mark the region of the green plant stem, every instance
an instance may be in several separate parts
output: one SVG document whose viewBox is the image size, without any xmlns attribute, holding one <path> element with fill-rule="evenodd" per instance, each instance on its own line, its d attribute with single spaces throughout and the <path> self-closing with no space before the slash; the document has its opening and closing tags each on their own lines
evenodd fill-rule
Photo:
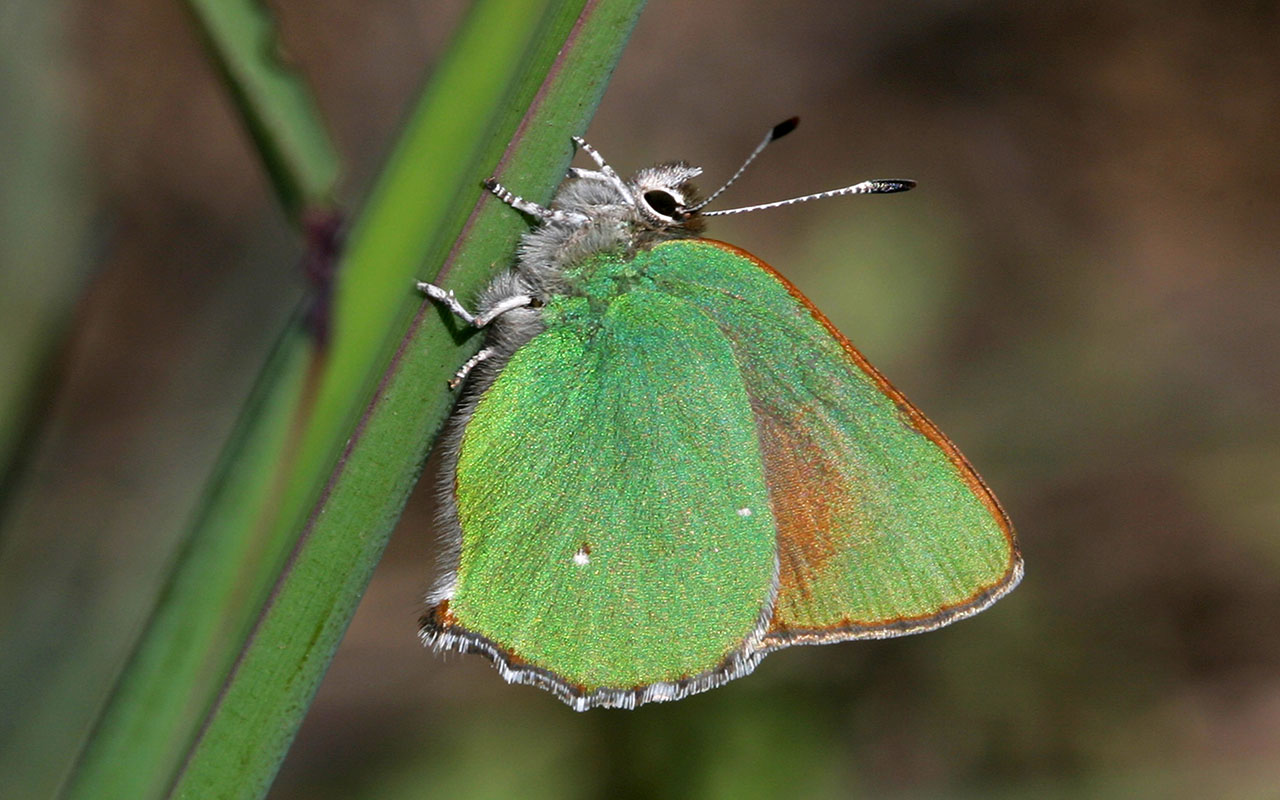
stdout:
<svg viewBox="0 0 1280 800">
<path fill-rule="evenodd" d="M 377 396 L 364 414 L 307 525 L 306 530 L 177 785 L 176 797 L 214 797 L 235 786 L 234 797 L 264 794 L 347 625 L 414 482 L 430 438 L 451 406 L 452 395 L 438 390 L 460 361 L 455 357 L 441 362 L 437 351 L 459 353 L 449 329 L 434 308 L 424 307 L 383 379 Z M 585 127 L 640 9 L 640 2 L 589 2 L 579 15 L 553 15 L 554 28 L 567 33 L 543 41 L 564 41 L 538 89 L 502 157 L 501 177 L 545 199 L 563 176 L 571 153 L 567 136 Z M 511 212 L 493 200 L 478 206 L 442 271 L 452 278 L 487 276 L 508 257 L 520 228 L 513 229 Z"/>
<path fill-rule="evenodd" d="M 331 346 L 317 356 L 297 327 L 282 339 L 198 513 L 168 588 L 92 737 L 65 792 L 69 797 L 154 797 L 172 791 L 187 797 L 256 797 L 265 793 L 372 572 L 438 426 L 453 400 L 445 382 L 476 342 L 456 342 L 452 329 L 412 291 L 412 281 L 443 261 L 450 285 L 467 292 L 508 261 L 522 222 L 480 196 L 479 179 L 495 171 L 533 197 L 548 197 L 572 155 L 568 135 L 583 130 L 641 6 L 638 0 L 510 2 L 484 0 L 476 5 L 421 100 L 352 233 L 335 292 Z"/>
</svg>

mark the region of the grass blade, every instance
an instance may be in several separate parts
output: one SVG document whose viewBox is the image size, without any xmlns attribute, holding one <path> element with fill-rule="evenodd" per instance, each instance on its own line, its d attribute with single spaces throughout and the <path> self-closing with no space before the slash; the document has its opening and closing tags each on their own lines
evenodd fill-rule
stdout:
<svg viewBox="0 0 1280 800">
<path fill-rule="evenodd" d="M 178 794 L 203 797 L 254 796 L 264 792 L 347 623 L 417 471 L 427 440 L 451 401 L 443 381 L 467 354 L 437 316 L 418 314 L 413 343 L 404 347 L 404 335 L 422 301 L 412 293 L 412 278 L 453 251 L 455 286 L 477 285 L 509 255 L 521 223 L 507 214 L 472 213 L 480 196 L 478 181 L 501 159 L 509 168 L 504 177 L 546 195 L 560 178 L 570 153 L 568 135 L 584 128 L 638 10 L 639 2 L 485 2 L 478 3 L 422 99 L 366 208 L 353 229 L 334 298 L 331 347 L 314 357 L 300 328 L 287 333 L 202 505 L 173 579 L 86 749 L 66 793 L 72 797 L 152 797 L 165 792 L 178 772 Z M 403 409 L 384 411 L 389 392 L 413 375 L 413 394 L 393 393 L 412 408 L 390 440 L 385 429 Z M 383 381 L 377 406 L 359 418 L 389 359 L 412 351 L 420 358 L 395 357 L 396 375 Z M 285 644 L 276 638 L 280 625 L 305 638 Z M 467 247 L 451 247 L 465 224 Z M 298 533 L 309 518 L 308 534 L 299 542 Z M 334 529 L 330 520 L 359 525 Z"/>
<path fill-rule="evenodd" d="M 305 210 L 329 205 L 339 174 L 339 160 L 314 98 L 302 77 L 280 61 L 280 48 L 269 9 L 261 0 L 185 0 L 255 142 L 281 202 L 291 217 L 298 220 Z"/>
<path fill-rule="evenodd" d="M 88 173 L 75 182 L 79 171 L 91 168 L 78 154 L 79 138 L 67 134 L 88 120 L 72 121 L 64 104 L 81 96 L 65 83 L 77 72 L 65 51 L 77 18 L 63 3 L 19 1 L 0 12 L 0 94 L 17 102 L 0 127 L 10 131 L 0 162 L 6 185 L 0 196 L 0 305 L 0 372 L 7 376 L 0 394 L 0 575 L 0 638 L 4 639 L 6 685 L 24 687 L 0 699 L 0 766 L 9 796 L 48 797 L 65 778 L 133 642 L 131 638 L 155 600 L 167 557 L 154 555 L 154 566 L 136 570 L 144 579 L 133 593 L 123 584 L 84 578 L 71 566 L 111 534 L 112 521 L 51 538 L 57 510 L 40 506 L 47 501 L 38 467 L 68 421 L 62 414 L 63 371 L 74 351 L 67 342 L 93 259 L 86 234 Z M 245 120 L 287 216 L 310 227 L 332 215 L 329 207 L 339 171 L 337 154 L 302 77 L 278 60 L 274 25 L 261 0 L 192 1 L 187 5 Z M 275 393 L 276 407 L 263 418 L 259 404 L 243 418 L 238 440 L 227 452 L 242 450 L 249 428 L 261 441 L 243 475 L 266 473 L 277 459 L 280 431 L 289 431 L 296 391 Z M 285 336 L 275 364 L 293 361 L 282 372 L 264 371 L 256 396 L 267 386 L 297 386 L 312 349 L 305 336 Z M 77 600 L 94 604 L 58 637 L 49 631 Z M 182 632 L 194 640 L 206 634 L 198 617 Z M 177 532 L 153 534 L 154 540 L 172 548 L 179 538 Z"/>
</svg>

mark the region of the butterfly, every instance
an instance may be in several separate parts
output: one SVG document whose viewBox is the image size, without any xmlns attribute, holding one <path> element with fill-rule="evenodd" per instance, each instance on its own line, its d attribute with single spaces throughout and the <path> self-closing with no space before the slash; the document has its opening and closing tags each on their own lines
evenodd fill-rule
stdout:
<svg viewBox="0 0 1280 800">
<path fill-rule="evenodd" d="M 497 198 L 534 221 L 520 243 L 514 266 L 490 282 L 471 313 L 450 291 L 425 282 L 418 289 L 484 334 L 484 345 L 454 376 L 461 396 L 441 435 L 440 522 L 445 542 L 442 572 L 429 594 L 419 634 L 426 646 L 486 655 L 508 682 L 541 686 L 577 710 L 681 699 L 750 673 L 766 654 L 791 645 L 882 638 L 930 630 L 984 610 L 1018 583 L 1024 570 L 1012 528 L 998 501 L 954 445 L 872 366 L 795 287 L 766 263 L 740 248 L 700 236 L 707 218 L 839 195 L 904 191 L 914 182 L 878 180 L 776 203 L 722 211 L 703 211 L 768 144 L 796 128 L 795 118 L 774 127 L 732 178 L 705 200 L 692 183 L 702 170 L 683 162 L 660 163 L 624 180 L 580 137 L 573 140 L 598 168 L 571 170 L 547 208 L 523 199 L 491 179 L 484 184 Z"/>
</svg>

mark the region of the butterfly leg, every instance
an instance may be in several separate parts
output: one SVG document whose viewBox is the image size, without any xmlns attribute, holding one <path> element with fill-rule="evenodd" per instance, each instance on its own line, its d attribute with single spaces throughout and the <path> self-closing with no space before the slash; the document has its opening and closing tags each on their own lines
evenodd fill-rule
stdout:
<svg viewBox="0 0 1280 800">
<path fill-rule="evenodd" d="M 448 382 L 449 388 L 453 389 L 463 382 L 473 368 L 494 354 L 494 348 L 488 347 L 484 347 L 473 356 L 465 362 L 463 366 L 457 371 L 452 379 Z"/>
<path fill-rule="evenodd" d="M 602 173 L 614 182 L 621 182 L 621 179 L 613 169 L 603 158 L 596 149 L 579 136 L 573 136 L 572 139 L 579 149 L 589 156 L 597 165 Z"/>
<path fill-rule="evenodd" d="M 533 303 L 533 298 L 525 294 L 518 294 L 505 297 L 490 308 L 478 314 L 472 314 L 458 301 L 454 292 L 426 282 L 416 282 L 417 288 L 433 300 L 444 305 L 467 324 L 476 328 L 484 328 L 501 315 L 512 310 L 529 306 Z"/>
<path fill-rule="evenodd" d="M 629 187 L 595 149 L 580 136 L 571 137 L 575 144 L 595 162 L 599 168 L 602 175 L 630 201 L 634 202 Z"/>
<path fill-rule="evenodd" d="M 489 178 L 483 183 L 484 187 L 509 206 L 538 220 L 543 224 L 558 223 L 563 223 L 575 225 L 582 225 L 588 223 L 588 218 L 585 214 L 544 207 L 529 201 L 513 193 L 493 178 Z"/>
<path fill-rule="evenodd" d="M 425 294 L 434 301 L 444 305 L 457 316 L 469 325 L 476 326 L 477 317 L 467 310 L 457 299 L 453 291 L 444 289 L 431 283 L 419 281 L 416 285 L 417 289 Z"/>
</svg>

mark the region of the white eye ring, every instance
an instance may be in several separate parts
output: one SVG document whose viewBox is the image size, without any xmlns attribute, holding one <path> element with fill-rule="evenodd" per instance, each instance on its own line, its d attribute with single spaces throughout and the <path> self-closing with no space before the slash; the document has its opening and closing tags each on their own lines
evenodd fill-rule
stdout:
<svg viewBox="0 0 1280 800">
<path fill-rule="evenodd" d="M 656 187 L 639 192 L 639 200 L 645 212 L 658 220 L 674 222 L 679 220 L 683 216 L 680 212 L 685 208 L 684 198 L 677 192 L 665 187 Z"/>
</svg>

